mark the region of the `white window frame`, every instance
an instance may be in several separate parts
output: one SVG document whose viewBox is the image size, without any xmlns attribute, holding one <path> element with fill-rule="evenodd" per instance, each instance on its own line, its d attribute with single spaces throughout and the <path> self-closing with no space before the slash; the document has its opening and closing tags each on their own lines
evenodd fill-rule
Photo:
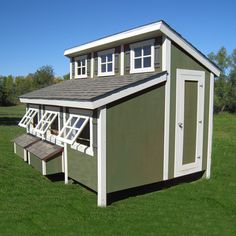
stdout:
<svg viewBox="0 0 236 236">
<path fill-rule="evenodd" d="M 81 56 L 75 57 L 75 78 L 87 78 L 87 55 L 85 55 Z M 79 75 L 78 74 L 78 69 L 80 66 L 82 72 L 82 68 L 86 67 L 85 68 L 85 74 Z M 78 60 L 82 60 L 85 59 L 85 66 L 78 65 Z"/>
<path fill-rule="evenodd" d="M 24 128 L 28 128 L 28 127 L 36 115 L 37 114 L 39 114 L 39 109 L 33 108 L 28 108 L 25 114 L 21 120 L 20 121 L 18 125 Z M 27 122 L 22 122 L 27 119 L 28 118 L 29 118 Z"/>
<path fill-rule="evenodd" d="M 98 52 L 98 76 L 108 76 L 115 75 L 115 49 L 113 48 L 111 49 Z M 112 62 L 107 62 L 107 59 L 106 62 L 104 63 L 101 62 L 101 56 L 105 55 L 108 54 L 112 54 Z M 112 71 L 108 72 L 106 71 L 107 72 L 102 72 L 101 68 L 102 68 L 101 64 L 106 64 L 106 68 L 107 70 L 107 65 L 108 63 L 112 63 Z"/>
<path fill-rule="evenodd" d="M 155 57 L 155 50 L 154 46 L 155 40 L 153 39 L 149 39 L 151 40 L 148 40 L 136 43 L 130 44 L 130 73 L 136 73 L 151 72 L 155 71 L 154 63 Z M 144 68 L 144 67 L 139 68 L 135 68 L 135 54 L 134 49 L 136 48 L 143 47 L 145 46 L 151 46 L 151 66 L 149 67 Z M 143 58 L 146 56 L 141 55 L 142 62 L 143 62 Z"/>
<path fill-rule="evenodd" d="M 46 110 L 43 115 L 42 117 L 35 128 L 34 127 L 33 131 L 42 135 L 46 135 L 45 134 L 55 119 L 58 118 L 58 112 L 47 110 Z M 42 129 L 38 127 L 44 122 L 44 123 L 48 123 L 46 129 L 42 130 Z M 53 117 L 50 121 L 46 121 L 48 120 L 48 117 L 45 121 L 45 118 L 48 113 L 49 113 L 49 117 L 51 117 L 52 114 L 53 116 Z"/>
</svg>

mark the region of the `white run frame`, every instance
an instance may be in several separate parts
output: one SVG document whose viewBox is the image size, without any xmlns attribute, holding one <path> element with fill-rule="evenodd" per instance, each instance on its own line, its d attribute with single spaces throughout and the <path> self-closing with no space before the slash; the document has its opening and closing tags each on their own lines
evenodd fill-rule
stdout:
<svg viewBox="0 0 236 236">
<path fill-rule="evenodd" d="M 89 120 L 89 117 L 80 115 L 77 115 L 71 114 L 69 118 L 64 126 L 59 133 L 57 137 L 58 140 L 71 145 L 75 142 L 77 138 L 82 131 Z"/>
<path fill-rule="evenodd" d="M 34 130 L 34 132 L 36 132 L 42 135 L 44 135 L 47 131 L 48 129 L 56 118 L 57 118 L 58 114 L 58 112 L 52 111 L 45 111 L 44 115 L 43 116 L 38 123 Z"/>
<path fill-rule="evenodd" d="M 21 120 L 18 125 L 24 128 L 27 128 L 30 123 L 39 112 L 39 110 L 34 108 L 29 108 L 26 112 L 26 113 Z"/>
</svg>

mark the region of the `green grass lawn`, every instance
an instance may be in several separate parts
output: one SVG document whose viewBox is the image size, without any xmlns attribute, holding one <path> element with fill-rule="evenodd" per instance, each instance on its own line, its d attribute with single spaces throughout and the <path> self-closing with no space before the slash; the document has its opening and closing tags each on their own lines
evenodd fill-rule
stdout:
<svg viewBox="0 0 236 236">
<path fill-rule="evenodd" d="M 13 153 L 13 146 L 9 140 L 26 131 L 14 125 L 0 125 L 0 235 L 109 235 L 236 235 L 236 115 L 224 114 L 215 116 L 214 123 L 214 134 L 212 178 L 208 180 L 202 179 L 192 183 L 179 185 L 168 189 L 136 197 L 132 197 L 115 203 L 106 208 L 97 208 L 95 194 L 78 185 L 65 185 L 61 182 L 52 182 L 25 163 Z M 15 108 L 0 108 L 0 117 L 8 115 L 16 117 L 24 112 L 24 107 L 19 106 Z"/>
</svg>

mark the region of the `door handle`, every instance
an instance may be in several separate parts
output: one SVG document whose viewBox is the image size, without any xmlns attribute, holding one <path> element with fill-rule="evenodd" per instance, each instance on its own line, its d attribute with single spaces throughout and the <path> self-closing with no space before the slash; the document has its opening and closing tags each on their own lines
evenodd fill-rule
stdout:
<svg viewBox="0 0 236 236">
<path fill-rule="evenodd" d="M 182 130 L 183 127 L 183 123 L 181 122 L 179 122 L 178 125 Z"/>
</svg>

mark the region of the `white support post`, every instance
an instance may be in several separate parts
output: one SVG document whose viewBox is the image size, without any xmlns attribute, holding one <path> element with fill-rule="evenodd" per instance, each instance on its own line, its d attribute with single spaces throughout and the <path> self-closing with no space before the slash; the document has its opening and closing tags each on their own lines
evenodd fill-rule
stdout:
<svg viewBox="0 0 236 236">
<path fill-rule="evenodd" d="M 46 163 L 43 159 L 42 161 L 42 174 L 45 175 L 46 175 Z"/>
<path fill-rule="evenodd" d="M 92 79 L 94 76 L 94 52 L 92 52 L 91 55 L 91 68 L 90 71 L 91 69 L 90 73 Z"/>
<path fill-rule="evenodd" d="M 29 151 L 28 156 L 28 164 L 30 165 L 31 160 L 30 153 Z"/>
<path fill-rule="evenodd" d="M 120 75 L 124 75 L 124 46 L 122 43 L 121 47 L 120 60 Z"/>
<path fill-rule="evenodd" d="M 208 143 L 207 160 L 206 177 L 208 179 L 210 178 L 211 174 L 211 164 L 212 146 L 213 128 L 213 121 L 214 103 L 214 75 L 212 72 L 210 75 L 210 89 L 209 94 L 210 92 L 209 99 L 209 113 L 208 130 Z"/>
<path fill-rule="evenodd" d="M 70 58 L 70 81 L 72 78 L 72 70 L 73 66 L 72 68 L 72 62 Z"/>
<path fill-rule="evenodd" d="M 24 161 L 27 162 L 27 150 L 24 149 L 24 153 L 23 151 L 24 155 Z"/>
<path fill-rule="evenodd" d="M 97 164 L 97 189 L 97 203 L 99 207 L 106 207 L 107 203 L 107 199 L 106 182 L 106 107 L 103 107 L 98 110 L 98 116 L 99 114 L 98 121 L 98 145 Z"/>
<path fill-rule="evenodd" d="M 63 160 L 64 164 L 64 180 L 65 184 L 68 184 L 68 164 L 67 149 L 67 143 L 64 143 L 64 153 L 63 151 L 64 155 L 63 153 L 64 162 Z M 65 126 L 66 120 L 66 107 L 63 107 L 63 123 Z"/>
<path fill-rule="evenodd" d="M 163 36 L 162 56 L 162 71 L 167 71 L 167 80 L 165 86 L 165 112 L 164 131 L 164 153 L 163 172 L 163 180 L 167 180 L 168 178 L 169 157 L 169 137 L 170 117 L 170 93 L 171 73 L 171 43 L 170 39 L 165 36 Z"/>
<path fill-rule="evenodd" d="M 14 141 L 14 152 L 16 155 L 16 143 Z"/>
</svg>

